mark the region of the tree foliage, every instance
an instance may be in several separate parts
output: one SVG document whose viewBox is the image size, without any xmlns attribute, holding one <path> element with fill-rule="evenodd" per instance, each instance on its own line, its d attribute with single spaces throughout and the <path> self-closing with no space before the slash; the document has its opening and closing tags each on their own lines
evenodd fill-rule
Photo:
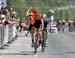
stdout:
<svg viewBox="0 0 75 58">
<path fill-rule="evenodd" d="M 70 1 L 72 5 L 75 5 L 75 0 L 7 0 L 7 4 L 10 4 L 11 3 L 14 7 L 18 13 L 19 15 L 17 16 L 21 17 L 25 17 L 25 13 L 29 7 L 36 7 L 34 6 L 38 7 L 41 13 L 45 13 L 50 9 L 52 9 L 60 7 L 65 7 L 70 4 L 69 3 Z M 64 17 L 64 18 L 68 19 L 69 15 L 68 14 L 68 10 L 58 10 L 60 11 L 56 10 L 55 11 L 55 15 L 54 13 L 55 19 L 59 19 L 57 20 L 61 19 L 60 20 Z M 72 19 L 75 18 L 75 9 L 71 11 L 71 13 Z"/>
</svg>

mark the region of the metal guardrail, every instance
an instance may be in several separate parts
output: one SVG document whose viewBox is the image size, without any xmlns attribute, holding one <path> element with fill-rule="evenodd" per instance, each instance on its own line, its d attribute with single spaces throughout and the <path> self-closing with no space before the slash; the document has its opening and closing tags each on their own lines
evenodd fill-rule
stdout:
<svg viewBox="0 0 75 58">
<path fill-rule="evenodd" d="M 12 37 L 13 33 L 13 28 L 11 24 L 10 23 L 8 27 L 9 29 L 9 38 L 8 42 L 10 42 L 12 40 L 13 36 Z"/>
<path fill-rule="evenodd" d="M 13 36 L 15 32 L 14 31 L 13 25 L 10 24 L 5 26 L 6 25 L 0 24 L 0 48 L 3 48 L 7 43 L 12 41 L 14 37 Z"/>
<path fill-rule="evenodd" d="M 4 46 L 3 45 L 4 39 L 4 28 L 2 24 L 0 24 L 0 47 Z"/>
</svg>

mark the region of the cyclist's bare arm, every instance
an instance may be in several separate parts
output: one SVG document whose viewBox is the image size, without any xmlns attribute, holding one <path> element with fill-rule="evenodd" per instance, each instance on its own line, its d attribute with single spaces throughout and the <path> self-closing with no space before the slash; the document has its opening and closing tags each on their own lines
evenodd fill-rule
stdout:
<svg viewBox="0 0 75 58">
<path fill-rule="evenodd" d="M 12 20 L 8 20 L 9 23 L 11 24 L 15 24 L 16 22 L 16 20 L 10 21 Z"/>
<path fill-rule="evenodd" d="M 33 8 L 31 7 L 27 10 L 26 15 L 27 16 L 29 16 L 30 10 Z"/>
</svg>

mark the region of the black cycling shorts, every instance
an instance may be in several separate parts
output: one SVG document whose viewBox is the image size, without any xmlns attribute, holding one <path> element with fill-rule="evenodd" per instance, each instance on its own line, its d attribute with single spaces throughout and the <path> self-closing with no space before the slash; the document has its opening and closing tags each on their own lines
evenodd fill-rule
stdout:
<svg viewBox="0 0 75 58">
<path fill-rule="evenodd" d="M 47 28 L 48 22 L 45 22 L 44 20 L 44 28 Z"/>
<path fill-rule="evenodd" d="M 41 20 L 35 20 L 35 24 L 34 25 L 36 29 L 39 29 L 41 24 Z"/>
</svg>

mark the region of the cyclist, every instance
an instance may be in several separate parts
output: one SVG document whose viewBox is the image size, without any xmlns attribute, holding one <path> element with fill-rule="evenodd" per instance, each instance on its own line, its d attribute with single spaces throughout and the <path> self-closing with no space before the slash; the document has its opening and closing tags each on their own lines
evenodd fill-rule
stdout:
<svg viewBox="0 0 75 58">
<path fill-rule="evenodd" d="M 35 25 L 34 23 L 35 28 L 38 32 L 39 39 L 38 37 L 39 43 L 41 43 L 41 32 L 39 32 L 40 28 L 42 31 L 44 23 L 43 22 L 42 16 L 37 7 L 34 7 L 32 10 L 32 11 L 34 14 Z"/>
<path fill-rule="evenodd" d="M 64 32 L 66 26 L 66 22 L 63 18 L 61 22 L 61 26 L 63 29 Z"/>
<path fill-rule="evenodd" d="M 53 15 L 54 13 L 54 11 L 53 10 L 49 10 L 46 14 L 43 14 L 44 25 L 44 29 L 46 29 L 46 40 L 48 37 L 48 32 L 47 28 L 48 29 L 47 27 L 50 23 L 50 29 L 51 31 L 51 27 L 53 23 L 54 19 Z"/>
<path fill-rule="evenodd" d="M 43 25 L 43 21 L 42 16 L 39 12 L 38 8 L 36 7 L 32 8 L 29 8 L 27 12 L 26 11 L 26 16 L 29 16 L 30 18 L 30 23 L 29 30 L 33 31 L 31 32 L 32 40 L 32 47 L 34 44 L 34 34 L 33 36 L 34 32 L 34 29 L 38 30 L 39 35 L 38 33 L 39 37 L 39 42 L 41 42 L 41 33 L 39 32 L 40 28 L 44 28 L 42 27 Z M 28 31 L 26 35 L 30 32 Z M 31 11 L 30 12 L 30 10 L 31 10 Z M 33 21 L 34 21 L 34 22 L 33 23 Z"/>
</svg>

